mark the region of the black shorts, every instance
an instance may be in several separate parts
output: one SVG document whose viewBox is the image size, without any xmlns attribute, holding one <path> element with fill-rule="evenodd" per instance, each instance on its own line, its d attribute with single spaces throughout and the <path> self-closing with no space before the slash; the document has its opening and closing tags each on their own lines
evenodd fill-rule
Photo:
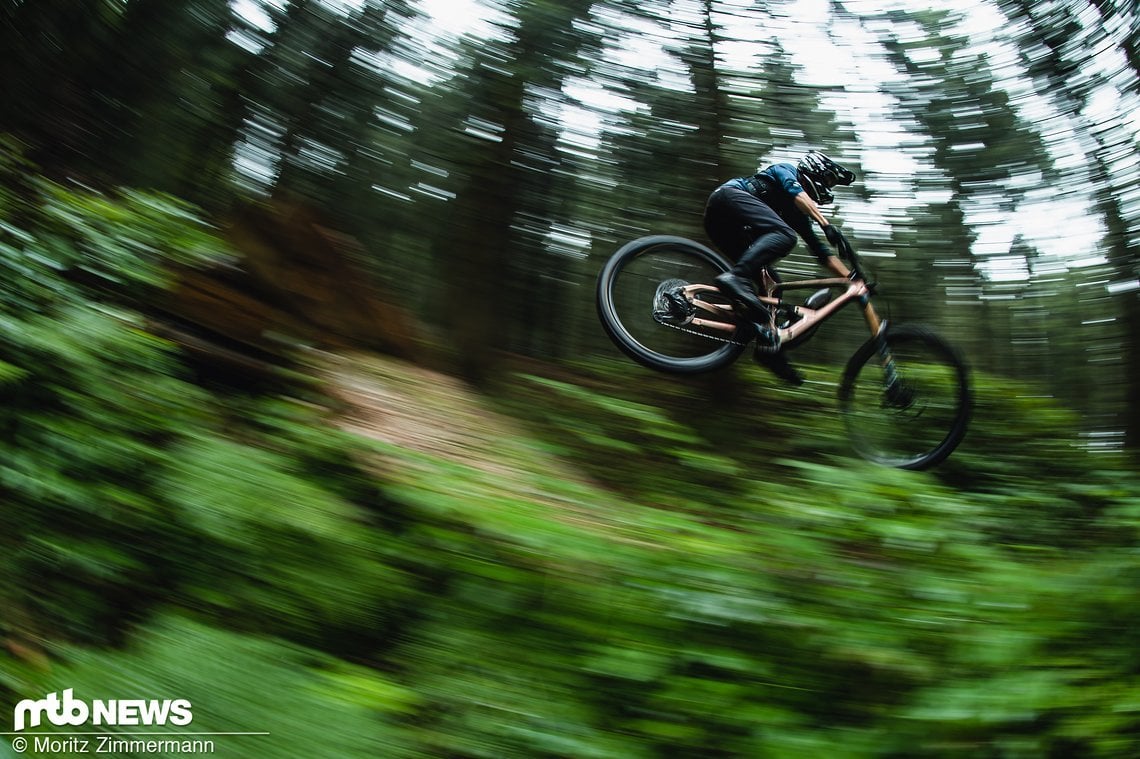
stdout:
<svg viewBox="0 0 1140 759">
<path fill-rule="evenodd" d="M 763 265 L 767 265 L 791 251 L 797 239 L 796 233 L 771 207 L 751 193 L 730 182 L 717 188 L 710 196 L 704 214 L 704 224 L 708 236 L 721 251 L 735 261 L 754 243 L 765 237 L 763 251 L 758 251 Z"/>
</svg>

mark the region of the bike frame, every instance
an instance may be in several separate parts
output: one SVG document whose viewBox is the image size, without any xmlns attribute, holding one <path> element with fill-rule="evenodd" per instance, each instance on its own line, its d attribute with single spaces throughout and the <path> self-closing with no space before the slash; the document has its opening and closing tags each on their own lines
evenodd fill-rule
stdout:
<svg viewBox="0 0 1140 759">
<path fill-rule="evenodd" d="M 885 326 L 870 302 L 874 286 L 866 281 L 859 256 L 845 239 L 841 239 L 840 253 L 851 264 L 852 276 L 782 282 L 777 282 L 767 268 L 763 270 L 761 283 L 764 293 L 758 299 L 772 308 L 773 322 L 778 309 L 790 310 L 799 319 L 786 327 L 777 329 L 781 343 L 787 343 L 805 334 L 853 302 L 860 304 L 872 337 L 878 337 Z M 706 302 L 694 296 L 703 292 L 719 292 L 718 288 L 709 285 L 693 284 L 682 289 L 686 297 L 694 306 L 717 318 L 713 319 L 694 317 L 690 324 L 731 334 L 739 327 L 733 308 L 729 305 Z M 818 309 L 798 305 L 790 306 L 777 296 L 788 290 L 816 289 L 825 287 L 833 290 L 843 288 L 843 293 Z"/>
<path fill-rule="evenodd" d="M 784 283 L 776 283 L 765 270 L 763 283 L 768 294 L 760 296 L 760 300 L 771 307 L 788 309 L 799 318 L 796 322 L 778 330 L 781 342 L 790 342 L 828 319 L 840 310 L 857 301 L 862 305 L 864 315 L 872 334 L 877 335 L 883 325 L 870 301 L 871 289 L 862 278 L 832 278 L 791 281 Z M 695 326 L 733 334 L 739 326 L 732 307 L 725 304 L 710 303 L 695 296 L 701 293 L 720 293 L 717 288 L 709 285 L 693 284 L 682 289 L 686 297 L 697 308 L 714 318 L 694 317 L 690 323 Z M 822 287 L 845 290 L 818 310 L 799 305 L 789 306 L 773 294 L 789 290 L 817 289 Z"/>
</svg>

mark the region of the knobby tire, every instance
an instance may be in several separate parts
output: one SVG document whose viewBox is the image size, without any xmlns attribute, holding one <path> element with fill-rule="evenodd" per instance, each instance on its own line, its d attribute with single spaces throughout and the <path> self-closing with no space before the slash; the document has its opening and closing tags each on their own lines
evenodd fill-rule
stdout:
<svg viewBox="0 0 1140 759">
<path fill-rule="evenodd" d="M 596 295 L 597 311 L 605 332 L 622 352 L 644 366 L 667 373 L 688 375 L 714 371 L 736 361 L 746 346 L 727 332 L 723 337 L 686 335 L 684 330 L 652 322 L 652 290 L 668 278 L 683 278 L 687 270 L 704 269 L 699 277 L 695 275 L 685 280 L 691 284 L 710 284 L 715 275 L 730 269 L 730 263 L 723 256 L 696 242 L 678 236 L 656 235 L 630 241 L 611 256 L 599 274 Z M 684 350 L 670 345 L 669 339 L 684 344 Z M 629 279 L 635 280 L 630 287 L 626 286 Z"/>
<path fill-rule="evenodd" d="M 839 403 L 852 444 L 862 456 L 878 463 L 909 470 L 927 469 L 941 462 L 954 451 L 965 436 L 972 408 L 969 370 L 959 353 L 938 335 L 923 327 L 903 326 L 890 328 L 882 335 L 865 342 L 850 359 L 840 384 Z M 888 391 L 883 363 L 883 342 L 896 364 L 899 384 L 894 398 Z"/>
</svg>

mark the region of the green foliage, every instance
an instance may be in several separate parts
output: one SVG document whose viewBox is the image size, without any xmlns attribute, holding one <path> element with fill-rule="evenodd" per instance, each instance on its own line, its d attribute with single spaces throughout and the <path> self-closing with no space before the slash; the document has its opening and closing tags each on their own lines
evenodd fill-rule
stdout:
<svg viewBox="0 0 1140 759">
<path fill-rule="evenodd" d="M 635 489 L 642 495 L 662 502 L 687 501 L 682 493 L 679 500 L 667 481 L 660 490 L 654 486 L 662 481 L 656 472 L 680 470 L 697 480 L 711 483 L 743 474 L 741 468 L 693 429 L 676 421 L 664 410 L 640 401 L 597 393 L 569 383 L 532 376 L 523 378 L 537 387 L 530 391 L 540 398 L 549 420 L 557 424 L 560 432 L 553 449 L 567 455 L 578 454 L 583 465 L 591 467 L 593 475 L 616 489 Z"/>
<path fill-rule="evenodd" d="M 73 193 L 55 185 L 47 185 L 45 193 L 42 222 L 47 231 L 42 243 L 48 261 L 54 268 L 87 272 L 115 286 L 125 287 L 132 291 L 169 284 L 171 264 L 192 265 L 219 258 L 222 251 L 218 241 L 189 206 L 173 197 L 127 190 L 114 199 L 102 195 Z"/>
<path fill-rule="evenodd" d="M 269 732 L 227 739 L 218 749 L 236 757 L 290 755 L 503 757 L 1128 755 L 1137 729 L 1135 543 L 1140 537 L 1140 488 L 1134 475 L 1071 444 L 1078 419 L 1033 388 L 979 375 L 977 417 L 963 448 L 932 474 L 877 468 L 850 458 L 823 383 L 786 391 L 752 369 L 704 387 L 604 363 L 552 379 L 533 369 L 506 382 L 493 404 L 526 426 L 498 425 L 489 405 L 440 411 L 449 425 L 487 425 L 473 461 L 334 432 L 314 399 L 218 396 L 188 382 L 169 346 L 145 332 L 143 321 L 103 286 L 121 259 L 141 267 L 130 287 L 161 286 L 157 268 L 170 250 L 223 252 L 196 221 L 161 205 L 53 192 L 9 197 L 1 260 L 16 277 L 2 299 L 0 489 L 0 608 L 0 699 L 6 712 L 17 700 L 71 687 L 87 698 L 189 698 L 198 730 Z M 98 285 L 64 275 L 104 235 L 127 251 L 95 263 Z M 47 238 L 65 254 L 49 257 Z"/>
<path fill-rule="evenodd" d="M 977 418 L 963 447 L 933 474 L 886 471 L 850 458 L 820 370 L 804 390 L 783 391 L 751 369 L 726 388 L 591 366 L 574 376 L 513 378 L 493 406 L 525 421 L 481 440 L 477 465 L 433 449 L 369 442 L 329 430 L 324 412 L 290 398 L 224 398 L 190 383 L 172 351 L 127 304 L 168 284 L 170 264 L 218 260 L 229 254 L 194 210 L 160 192 L 101 192 L 44 181 L 8 140 L 0 161 L 0 715 L 18 699 L 70 687 L 91 698 L 186 696 L 194 702 L 196 729 L 268 731 L 219 745 L 227 756 L 556 757 L 1136 756 L 1140 486 L 1133 471 L 1079 446 L 1080 419 L 1040 389 L 979 373 Z M 759 66 L 734 55 L 729 5 L 505 3 L 510 32 L 442 55 L 401 34 L 408 3 L 269 3 L 261 30 L 224 0 L 40 2 L 15 4 L 2 31 L 12 125 L 59 177 L 144 184 L 223 203 L 234 188 L 303 196 L 360 239 L 405 298 L 438 318 L 470 359 L 489 359 L 488 345 L 585 352 L 602 339 L 584 289 L 611 243 L 646 227 L 697 234 L 701 200 L 715 182 L 807 143 L 843 149 L 884 143 L 850 138 L 832 108 L 840 89 L 805 85 L 792 50 L 747 43 Z M 1012 30 L 997 40 L 1029 64 L 1013 103 L 1008 77 L 934 11 L 854 14 L 836 4 L 820 22 L 865 25 L 831 30 L 837 56 L 874 37 L 902 75 L 881 83 L 898 104 L 915 181 L 882 175 L 857 190 L 893 212 L 872 222 L 902 314 L 952 321 L 972 357 L 1013 375 L 1029 366 L 1077 401 L 1091 385 L 1100 408 L 1117 409 L 1099 359 L 1136 349 L 1127 327 L 1076 327 L 1117 313 L 1100 285 L 1134 278 L 1127 243 L 1134 175 L 1120 171 L 1123 122 L 1094 123 L 1105 92 L 1125 107 L 1134 93 L 1097 81 L 1091 54 L 1133 49 L 1105 32 L 1133 19 L 1119 4 L 1001 2 Z M 1020 252 L 1034 280 L 1008 289 L 984 280 L 969 258 L 977 220 L 1048 194 L 1058 172 L 1077 194 L 1089 179 L 1113 241 L 1113 264 L 1065 274 L 1039 252 Z M 600 137 L 561 131 L 552 116 L 575 101 L 579 78 L 624 102 L 592 113 L 607 129 Z M 1073 133 L 1087 154 L 1052 167 L 1043 134 Z M 1074 115 L 1049 127 L 1022 122 L 1029 78 L 1044 109 Z M 405 50 L 441 85 L 406 79 L 391 62 Z M 1008 335 L 1045 346 L 1031 364 L 1007 356 Z M 644 70 L 626 55 L 654 35 L 666 43 Z M 496 423 L 489 405 L 449 419 L 456 426 Z M 1096 363 L 1088 360 L 1091 334 L 1106 336 Z"/>
<path fill-rule="evenodd" d="M 18 144 L 8 139 L 0 141 L 0 274 L 5 282 L 6 296 L 0 305 L 5 311 L 18 310 L 39 311 L 102 292 L 118 297 L 136 297 L 169 285 L 173 264 L 191 265 L 226 259 L 232 255 L 190 206 L 174 198 L 159 194 L 125 190 L 117 198 L 88 191 L 74 191 L 35 175 L 32 167 L 21 155 Z"/>
<path fill-rule="evenodd" d="M 103 639 L 115 636 L 137 608 L 147 605 L 168 571 L 164 504 L 155 491 L 160 469 L 167 460 L 161 446 L 187 429 L 200 425 L 204 394 L 178 378 L 179 369 L 165 344 L 144 331 L 141 317 L 114 304 L 96 302 L 100 294 L 67 275 L 78 269 L 99 273 L 100 279 L 154 286 L 168 254 L 175 259 L 211 255 L 222 248 L 183 207 L 137 194 L 122 203 L 75 192 L 19 172 L 27 167 L 15 152 L 0 154 L 0 185 L 6 188 L 0 240 L 0 267 L 5 281 L 0 336 L 2 454 L 0 490 L 4 498 L 4 550 L 0 562 L 9 581 L 0 592 L 6 606 L 31 615 L 35 623 L 71 637 Z"/>
<path fill-rule="evenodd" d="M 242 629 L 271 630 L 276 634 L 336 648 L 341 636 L 365 634 L 368 638 L 379 637 L 387 626 L 386 612 L 408 593 L 401 573 L 386 566 L 395 548 L 364 521 L 363 511 L 289 469 L 294 460 L 222 439 L 192 440 L 169 451 L 172 462 L 169 476 L 162 486 L 162 494 L 172 503 L 178 524 L 191 545 L 211 545 L 215 560 L 207 563 L 189 554 L 178 557 L 183 570 L 178 592 L 191 606 L 225 618 Z"/>
<path fill-rule="evenodd" d="M 947 755 L 983 751 L 1012 756 L 1069 751 L 1125 756 L 1134 722 L 1125 688 L 1093 685 L 1112 682 L 1132 665 L 1135 648 L 1116 633 L 1129 624 L 1134 574 L 1119 563 L 1134 534 L 1130 519 L 1139 489 L 1135 477 L 1071 445 L 1078 419 L 1027 389 L 983 379 L 977 417 L 964 447 L 932 475 L 895 472 L 837 457 L 821 459 L 811 451 L 821 426 L 804 415 L 826 416 L 827 402 L 782 390 L 778 412 L 771 397 L 762 421 L 748 407 L 731 410 L 736 436 L 717 426 L 718 454 L 738 472 L 721 486 L 660 456 L 682 440 L 698 449 L 712 448 L 705 421 L 714 408 L 655 390 L 653 381 L 638 386 L 594 372 L 590 390 L 532 378 L 519 388 L 526 402 L 510 406 L 533 420 L 536 432 L 558 442 L 556 450 L 599 469 L 611 466 L 626 496 L 665 511 L 636 514 L 660 545 L 677 551 L 637 567 L 634 596 L 624 607 L 665 610 L 670 624 L 641 617 L 628 648 L 609 649 L 604 686 L 629 714 L 622 727 L 659 750 L 684 755 L 795 755 L 795 751 L 841 756 Z M 579 431 L 611 430 L 630 448 L 615 458 L 615 446 Z M 665 492 L 683 493 L 692 514 L 679 516 Z M 654 397 L 653 407 L 624 399 Z"/>
<path fill-rule="evenodd" d="M 265 733 L 245 736 L 214 736 L 215 753 L 225 756 L 294 757 L 300 752 L 309 756 L 362 756 L 387 753 L 395 745 L 393 729 L 385 724 L 385 716 L 407 711 L 416 697 L 381 674 L 276 640 L 220 630 L 173 615 L 161 614 L 133 635 L 121 650 L 99 650 L 62 646 L 55 652 L 61 663 L 40 685 L 50 692 L 73 687 L 77 698 L 187 699 L 191 704 L 193 732 L 240 732 Z M 107 730 L 116 737 L 138 730 L 127 726 Z"/>
<path fill-rule="evenodd" d="M 35 314 L 0 339 L 5 359 L 21 369 L 18 380 L 5 383 L 2 417 L 5 430 L 0 486 L 5 494 L 9 546 L 2 561 L 12 582 L 8 591 L 24 597 L 55 629 L 77 635 L 107 635 L 121 625 L 115 605 L 127 612 L 150 594 L 136 589 L 162 585 L 165 514 L 155 493 L 158 471 L 166 460 L 160 445 L 197 420 L 202 394 L 174 377 L 174 365 L 161 343 L 137 328 L 128 314 L 77 306 L 62 310 L 54 319 Z M 124 540 L 126 536 L 153 534 L 155 542 Z"/>
</svg>

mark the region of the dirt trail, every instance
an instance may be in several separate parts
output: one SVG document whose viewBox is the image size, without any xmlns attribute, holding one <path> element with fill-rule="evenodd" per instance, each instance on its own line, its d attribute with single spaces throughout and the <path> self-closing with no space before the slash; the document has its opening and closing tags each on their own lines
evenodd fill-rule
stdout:
<svg viewBox="0 0 1140 759">
<path fill-rule="evenodd" d="M 344 428 L 370 438 L 497 474 L 509 474 L 499 452 L 504 441 L 514 439 L 518 431 L 505 419 L 483 408 L 476 393 L 455 378 L 410 364 L 374 356 L 325 354 L 324 358 L 332 393 L 348 407 L 340 419 Z"/>
<path fill-rule="evenodd" d="M 615 496 L 547 452 L 541 450 L 530 435 L 514 421 L 488 408 L 485 398 L 458 379 L 395 359 L 365 354 L 319 354 L 320 371 L 331 395 L 345 406 L 339 417 L 339 425 L 347 431 L 443 462 L 470 468 L 473 474 L 465 484 L 470 492 L 459 495 L 476 502 L 519 500 L 546 510 L 550 518 L 582 528 L 604 532 L 611 538 L 629 542 L 632 536 L 618 536 L 631 525 L 621 511 L 613 509 Z"/>
</svg>

